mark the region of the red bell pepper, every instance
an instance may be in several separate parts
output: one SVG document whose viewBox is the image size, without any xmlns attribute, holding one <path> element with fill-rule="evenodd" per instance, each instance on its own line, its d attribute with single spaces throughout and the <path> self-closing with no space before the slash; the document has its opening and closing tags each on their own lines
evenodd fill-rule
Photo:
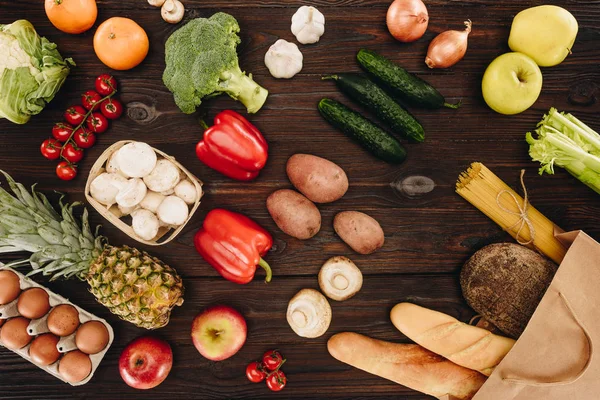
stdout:
<svg viewBox="0 0 600 400">
<path fill-rule="evenodd" d="M 272 273 L 270 266 L 261 257 L 265 255 L 272 246 L 273 242 L 271 235 L 254 221 L 244 215 L 222 209 L 214 209 L 207 214 L 202 227 L 195 236 L 194 241 L 196 249 L 208 263 L 212 265 L 223 277 L 230 281 L 240 284 L 247 284 L 253 279 L 258 265 L 266 270 L 266 282 L 271 281 Z"/>
<path fill-rule="evenodd" d="M 241 181 L 248 181 L 257 177 L 261 169 L 265 166 L 268 156 L 268 144 L 257 128 L 239 114 L 230 110 L 226 110 L 216 115 L 213 126 L 205 130 L 203 138 L 196 146 L 196 155 L 203 163 L 229 177 Z"/>
</svg>

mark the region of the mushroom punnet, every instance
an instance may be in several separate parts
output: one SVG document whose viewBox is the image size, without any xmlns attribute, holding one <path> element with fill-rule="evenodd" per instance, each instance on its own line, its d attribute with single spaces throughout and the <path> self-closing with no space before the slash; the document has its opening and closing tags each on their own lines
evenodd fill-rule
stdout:
<svg viewBox="0 0 600 400">
<path fill-rule="evenodd" d="M 289 301 L 287 312 L 287 321 L 296 334 L 302 337 L 309 338 L 316 338 L 322 336 L 327 330 L 330 324 L 332 316 L 331 308 L 326 298 L 319 292 L 313 289 L 302 289 Z"/>
<path fill-rule="evenodd" d="M 310 6 L 301 6 L 293 16 L 292 19 L 291 31 L 299 42 L 303 44 L 310 44 L 318 42 L 325 30 L 325 18 L 323 14 L 314 7 Z"/>
<path fill-rule="evenodd" d="M 331 258 L 325 262 L 320 271 L 318 277 L 319 285 L 324 294 L 331 299 L 338 301 L 343 301 L 350 298 L 360 291 L 363 281 L 363 277 L 360 270 L 349 258 L 342 256 L 337 256 Z"/>
<path fill-rule="evenodd" d="M 264 62 L 272 76 L 276 78 L 283 78 L 287 79 L 291 78 L 301 71 L 303 66 L 303 56 L 298 47 L 295 43 L 288 42 L 283 39 L 279 39 L 270 47 L 265 55 Z"/>
</svg>

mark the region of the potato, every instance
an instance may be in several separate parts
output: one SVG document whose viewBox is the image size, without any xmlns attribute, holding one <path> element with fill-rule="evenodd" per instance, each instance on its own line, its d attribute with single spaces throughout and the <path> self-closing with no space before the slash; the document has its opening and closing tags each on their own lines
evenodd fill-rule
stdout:
<svg viewBox="0 0 600 400">
<path fill-rule="evenodd" d="M 272 193 L 267 199 L 267 208 L 271 216 L 279 228 L 285 233 L 293 237 L 303 240 L 311 238 L 319 232 L 321 225 L 321 215 L 315 204 L 299 193 L 292 190 L 284 189 Z"/>
<path fill-rule="evenodd" d="M 286 171 L 291 183 L 303 194 L 310 200 L 316 203 L 329 203 L 338 200 L 345 194 L 348 189 L 348 179 L 346 174 L 343 169 L 336 164 L 323 158 L 307 154 L 295 154 L 287 161 Z"/>
<path fill-rule="evenodd" d="M 383 246 L 385 240 L 383 231 L 380 225 L 375 219 L 364 213 L 353 211 L 346 211 L 337 214 L 334 219 L 334 228 L 339 237 L 355 251 L 361 254 L 371 254 Z"/>
</svg>

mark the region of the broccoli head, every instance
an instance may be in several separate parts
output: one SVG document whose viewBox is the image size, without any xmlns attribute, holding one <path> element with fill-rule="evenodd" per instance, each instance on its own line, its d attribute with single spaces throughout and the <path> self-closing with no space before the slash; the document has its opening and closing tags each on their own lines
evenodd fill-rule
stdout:
<svg viewBox="0 0 600 400">
<path fill-rule="evenodd" d="M 192 114 L 201 103 L 203 99 L 225 93 L 245 105 L 249 113 L 255 113 L 260 109 L 266 100 L 268 91 L 257 84 L 252 78 L 251 74 L 247 75 L 240 69 L 236 49 L 240 41 L 238 34 L 240 30 L 238 23 L 234 17 L 225 13 L 217 13 L 209 18 L 199 18 L 192 20 L 173 33 L 168 39 L 165 46 L 165 54 L 166 67 L 163 74 L 163 81 L 166 86 L 174 95 L 175 102 L 184 113 Z"/>
</svg>

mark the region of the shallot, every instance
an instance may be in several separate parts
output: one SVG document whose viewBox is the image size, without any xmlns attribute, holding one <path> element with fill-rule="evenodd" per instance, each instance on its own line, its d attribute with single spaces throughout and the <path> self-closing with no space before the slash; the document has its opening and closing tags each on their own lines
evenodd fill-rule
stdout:
<svg viewBox="0 0 600 400">
<path fill-rule="evenodd" d="M 469 20 L 464 22 L 466 28 L 462 31 L 451 30 L 443 32 L 433 39 L 429 46 L 425 62 L 429 68 L 447 68 L 454 65 L 463 58 L 466 52 L 468 44 L 468 37 L 471 31 L 472 24 Z"/>
<path fill-rule="evenodd" d="M 402 42 L 412 42 L 421 38 L 427 29 L 429 20 L 427 8 L 421 0 L 395 0 L 389 7 L 386 20 L 388 29 L 394 38 Z"/>
</svg>

